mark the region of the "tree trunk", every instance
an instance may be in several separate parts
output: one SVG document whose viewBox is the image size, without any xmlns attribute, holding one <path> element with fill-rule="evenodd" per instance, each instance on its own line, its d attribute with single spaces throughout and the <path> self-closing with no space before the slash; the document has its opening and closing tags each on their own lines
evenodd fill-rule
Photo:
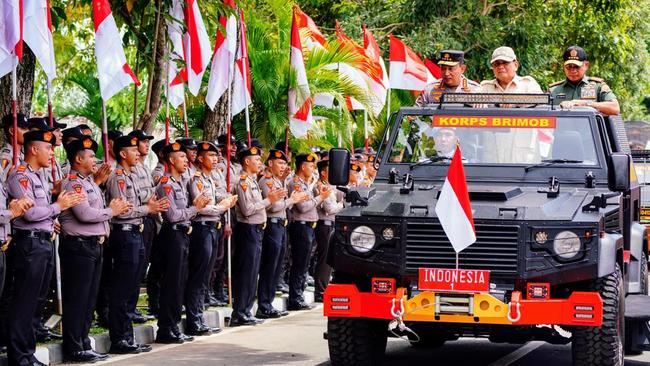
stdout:
<svg viewBox="0 0 650 366">
<path fill-rule="evenodd" d="M 159 21 L 157 32 L 158 30 L 155 54 L 153 56 L 154 61 L 150 69 L 151 76 L 150 84 L 143 114 L 138 122 L 137 127 L 143 129 L 148 133 L 151 133 L 155 127 L 156 119 L 162 103 L 162 94 L 167 72 L 166 66 L 167 52 L 166 23 L 163 21 Z"/>
<path fill-rule="evenodd" d="M 214 140 L 220 135 L 226 133 L 226 128 L 228 120 L 228 92 L 225 92 L 218 101 L 213 112 L 206 104 L 205 109 L 205 116 L 203 126 L 203 140 L 208 141 Z"/>
<path fill-rule="evenodd" d="M 31 110 L 32 98 L 34 90 L 35 67 L 36 61 L 35 57 L 33 53 L 25 43 L 23 49 L 23 58 L 19 63 L 17 69 L 17 111 L 24 114 L 29 117 Z M 12 95 L 12 74 L 10 73 L 0 79 L 0 111 L 3 116 L 12 113 L 11 105 Z M 4 134 L 0 134 L 0 143 L 4 144 Z"/>
</svg>

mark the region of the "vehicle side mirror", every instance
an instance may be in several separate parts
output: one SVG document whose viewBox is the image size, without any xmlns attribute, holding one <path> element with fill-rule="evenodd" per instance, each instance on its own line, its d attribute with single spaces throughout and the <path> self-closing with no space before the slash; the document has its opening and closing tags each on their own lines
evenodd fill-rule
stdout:
<svg viewBox="0 0 650 366">
<path fill-rule="evenodd" d="M 611 191 L 618 192 L 626 191 L 630 189 L 631 181 L 630 177 L 631 161 L 631 156 L 625 153 L 617 152 L 610 156 L 611 165 L 609 167 L 608 182 L 608 186 Z"/>
<path fill-rule="evenodd" d="M 343 186 L 347 185 L 349 181 L 350 159 L 351 159 L 349 150 L 338 148 L 332 148 L 329 152 L 329 161 L 328 180 L 331 185 L 338 186 Z"/>
</svg>

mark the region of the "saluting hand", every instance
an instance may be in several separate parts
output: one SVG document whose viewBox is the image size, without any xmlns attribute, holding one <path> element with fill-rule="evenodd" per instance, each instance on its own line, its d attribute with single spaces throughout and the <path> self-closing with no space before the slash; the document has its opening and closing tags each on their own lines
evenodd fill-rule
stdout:
<svg viewBox="0 0 650 366">
<path fill-rule="evenodd" d="M 132 204 L 131 204 L 123 198 L 119 197 L 112 200 L 109 204 L 109 208 L 112 210 L 113 216 L 118 216 L 124 214 L 129 211 L 132 207 Z"/>
<path fill-rule="evenodd" d="M 150 214 L 154 214 L 159 213 L 166 211 L 169 207 L 169 203 L 168 198 L 164 197 L 158 200 L 156 198 L 154 194 L 147 203 L 147 206 Z"/>
<path fill-rule="evenodd" d="M 278 190 L 270 191 L 267 196 L 267 197 L 271 203 L 273 203 L 285 197 L 287 193 L 285 189 L 276 189 Z"/>
<path fill-rule="evenodd" d="M 56 203 L 58 203 L 62 211 L 75 206 L 83 202 L 86 198 L 85 194 L 80 194 L 73 192 L 67 191 L 63 191 L 58 197 Z"/>
</svg>

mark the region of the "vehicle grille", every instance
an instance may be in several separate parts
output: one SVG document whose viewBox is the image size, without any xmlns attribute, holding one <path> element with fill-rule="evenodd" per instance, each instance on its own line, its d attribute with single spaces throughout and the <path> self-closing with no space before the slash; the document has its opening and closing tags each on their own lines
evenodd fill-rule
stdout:
<svg viewBox="0 0 650 366">
<path fill-rule="evenodd" d="M 620 218 L 619 209 L 616 209 L 605 215 L 604 219 L 604 223 L 605 231 L 608 232 L 620 232 Z"/>
<path fill-rule="evenodd" d="M 474 224 L 478 241 L 461 252 L 459 258 L 459 268 L 489 270 L 497 274 L 516 274 L 518 263 L 518 245 L 519 227 L 514 225 L 496 225 Z M 436 220 L 427 222 L 409 222 L 407 226 L 406 271 L 416 271 L 420 268 L 455 268 L 455 253 L 440 223 Z"/>
</svg>

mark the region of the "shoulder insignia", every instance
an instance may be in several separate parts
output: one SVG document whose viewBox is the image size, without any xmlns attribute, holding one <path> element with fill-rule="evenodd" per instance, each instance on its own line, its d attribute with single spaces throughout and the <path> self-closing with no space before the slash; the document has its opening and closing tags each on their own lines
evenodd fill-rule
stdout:
<svg viewBox="0 0 650 366">
<path fill-rule="evenodd" d="M 604 79 L 596 77 L 590 76 L 588 78 L 589 81 L 594 81 L 599 83 L 603 83 L 605 82 Z"/>
<path fill-rule="evenodd" d="M 265 173 L 264 178 L 269 179 L 273 178 L 272 177 L 272 175 L 270 174 L 266 174 Z"/>
<path fill-rule="evenodd" d="M 124 174 L 124 170 L 122 169 L 118 169 L 114 172 L 118 175 L 122 175 Z"/>
<path fill-rule="evenodd" d="M 27 170 L 27 166 L 26 165 L 22 165 L 18 167 L 17 172 L 22 173 L 26 171 Z"/>
<path fill-rule="evenodd" d="M 22 189 L 27 189 L 29 185 L 29 179 L 26 177 L 22 177 L 24 178 L 20 178 L 19 181 L 20 185 L 24 188 Z"/>
<path fill-rule="evenodd" d="M 203 182 L 199 180 L 197 183 L 197 189 L 200 191 L 202 191 L 204 187 L 204 186 Z"/>
<path fill-rule="evenodd" d="M 600 91 L 603 92 L 607 93 L 612 92 L 611 88 L 605 83 L 603 83 L 603 85 L 601 87 Z"/>
<path fill-rule="evenodd" d="M 266 184 L 269 189 L 271 189 L 273 186 L 273 182 L 271 181 L 267 181 Z"/>
<path fill-rule="evenodd" d="M 201 176 L 201 172 L 200 171 L 196 171 L 194 174 L 195 177 L 199 177 Z"/>
<path fill-rule="evenodd" d="M 7 165 L 8 167 L 9 161 L 8 159 L 2 159 L 2 169 L 6 169 Z"/>
<path fill-rule="evenodd" d="M 241 176 L 240 174 L 240 180 L 246 180 L 248 176 L 246 174 L 242 174 Z"/>
<path fill-rule="evenodd" d="M 468 92 L 470 91 L 468 80 L 465 78 L 463 78 L 463 80 L 462 87 L 463 91 Z"/>
<path fill-rule="evenodd" d="M 565 80 L 559 80 L 561 81 L 554 82 L 550 84 L 549 83 L 549 88 L 551 88 L 559 85 L 565 82 Z"/>
<path fill-rule="evenodd" d="M 300 192 L 301 190 L 301 186 L 299 184 L 295 184 L 294 187 L 294 191 Z"/>
<path fill-rule="evenodd" d="M 244 193 L 247 190 L 248 186 L 248 184 L 243 182 L 240 183 L 242 190 L 243 188 Z"/>
<path fill-rule="evenodd" d="M 169 181 L 169 177 L 167 176 L 163 176 L 159 178 L 160 182 L 160 183 L 164 184 L 168 182 Z"/>
<path fill-rule="evenodd" d="M 118 185 L 120 189 L 120 190 L 124 190 L 125 188 L 125 181 L 123 179 L 119 179 L 118 181 Z"/>
<path fill-rule="evenodd" d="M 165 192 L 165 193 L 168 197 L 170 195 L 172 191 L 172 187 L 170 185 L 167 185 L 163 186 L 163 188 Z"/>
<path fill-rule="evenodd" d="M 71 174 L 67 177 L 71 180 L 75 180 L 79 177 L 75 174 Z"/>
<path fill-rule="evenodd" d="M 82 188 L 83 188 L 81 184 L 75 184 L 74 186 L 73 184 L 73 188 L 77 194 L 80 194 L 82 192 Z"/>
</svg>

